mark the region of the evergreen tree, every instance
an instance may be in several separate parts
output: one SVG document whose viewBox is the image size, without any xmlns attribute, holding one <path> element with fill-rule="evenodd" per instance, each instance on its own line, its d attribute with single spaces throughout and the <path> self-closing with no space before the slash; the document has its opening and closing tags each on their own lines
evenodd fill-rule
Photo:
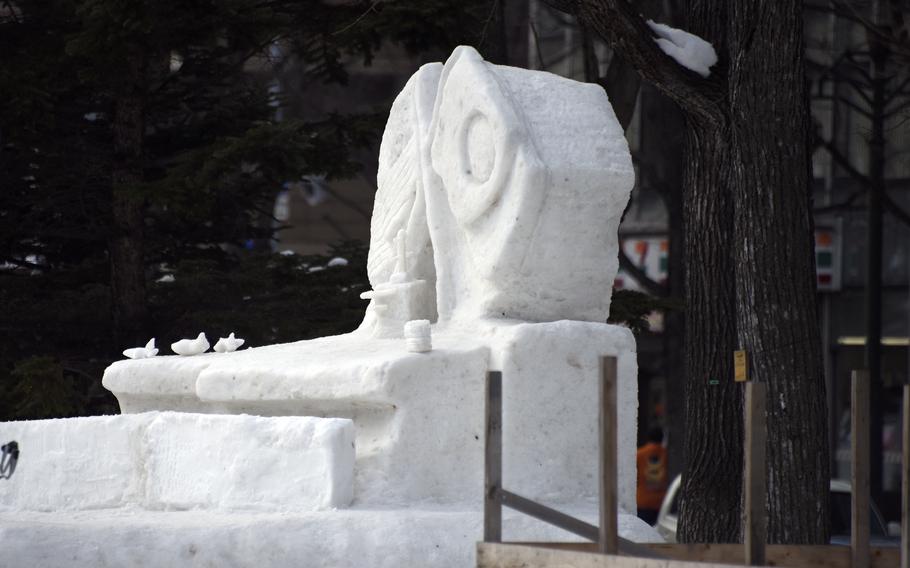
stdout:
<svg viewBox="0 0 910 568">
<path fill-rule="evenodd" d="M 269 88 L 273 67 L 292 59 L 313 79 L 344 84 L 349 61 L 369 62 L 384 42 L 396 42 L 411 51 L 449 50 L 459 43 L 480 44 L 492 1 L 413 0 L 390 3 L 265 0 L 20 0 L 0 6 L 0 235 L 0 309 L 4 314 L 0 343 L 0 417 L 65 415 L 112 408 L 99 384 L 101 370 L 124 347 L 145 342 L 152 333 L 175 333 L 175 322 L 220 327 L 243 304 L 242 319 L 253 345 L 348 330 L 359 318 L 356 288 L 365 282 L 361 250 L 347 245 L 348 268 L 311 274 L 307 268 L 328 260 L 247 256 L 242 251 L 243 242 L 272 238 L 273 224 L 263 222 L 282 183 L 311 173 L 337 178 L 353 175 L 359 167 L 351 152 L 377 142 L 383 116 L 331 114 L 309 121 L 274 121 L 274 108 L 282 102 Z M 77 385 L 81 402 L 72 406 L 32 404 L 41 391 L 25 387 L 36 382 Z M 163 269 L 176 273 L 175 286 L 155 284 Z"/>
</svg>

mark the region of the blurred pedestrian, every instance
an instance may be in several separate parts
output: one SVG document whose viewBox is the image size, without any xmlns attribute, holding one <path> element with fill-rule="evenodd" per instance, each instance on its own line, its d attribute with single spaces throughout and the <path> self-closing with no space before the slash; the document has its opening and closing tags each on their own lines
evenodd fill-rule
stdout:
<svg viewBox="0 0 910 568">
<path fill-rule="evenodd" d="M 636 493 L 637 507 L 637 516 L 650 525 L 656 524 L 658 512 L 667 490 L 668 484 L 667 453 L 662 444 L 663 440 L 663 431 L 659 428 L 651 428 L 647 434 L 646 443 L 637 450 L 637 489 Z"/>
</svg>

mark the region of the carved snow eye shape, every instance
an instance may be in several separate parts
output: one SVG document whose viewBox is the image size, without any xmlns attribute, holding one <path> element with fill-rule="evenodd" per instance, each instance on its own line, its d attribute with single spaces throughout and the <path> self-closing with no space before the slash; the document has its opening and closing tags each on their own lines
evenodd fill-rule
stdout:
<svg viewBox="0 0 910 568">
<path fill-rule="evenodd" d="M 494 141 L 494 132 L 487 117 L 478 111 L 469 115 L 463 123 L 460 135 L 461 163 L 463 170 L 469 180 L 477 184 L 482 184 L 490 178 L 496 162 L 496 149 Z"/>
<path fill-rule="evenodd" d="M 432 165 L 442 181 L 453 216 L 460 226 L 467 230 L 481 230 L 479 223 L 493 214 L 508 188 L 510 178 L 518 149 L 526 139 L 525 128 L 514 108 L 514 103 L 498 82 L 488 65 L 473 52 L 463 51 L 457 59 L 447 64 L 440 81 L 438 104 L 434 112 L 435 125 L 431 150 Z"/>
<path fill-rule="evenodd" d="M 487 103 L 488 109 L 471 109 L 460 123 L 451 139 L 457 158 L 457 166 L 454 170 L 454 184 L 449 187 L 449 203 L 456 218 L 462 226 L 471 225 L 494 207 L 505 189 L 519 138 L 511 125 L 515 122 L 509 114 L 503 115 L 502 109 Z"/>
</svg>

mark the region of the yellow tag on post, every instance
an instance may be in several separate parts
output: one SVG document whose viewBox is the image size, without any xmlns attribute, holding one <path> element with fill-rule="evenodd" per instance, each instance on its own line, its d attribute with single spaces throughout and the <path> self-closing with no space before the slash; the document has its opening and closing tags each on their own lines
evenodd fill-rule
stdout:
<svg viewBox="0 0 910 568">
<path fill-rule="evenodd" d="M 744 350 L 734 351 L 734 380 L 737 382 L 746 382 L 748 379 L 748 365 L 747 352 Z"/>
</svg>

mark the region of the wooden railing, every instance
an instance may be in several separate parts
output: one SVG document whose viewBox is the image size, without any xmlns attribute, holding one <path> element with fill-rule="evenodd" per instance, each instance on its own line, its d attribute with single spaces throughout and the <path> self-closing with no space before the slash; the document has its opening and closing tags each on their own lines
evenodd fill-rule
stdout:
<svg viewBox="0 0 910 568">
<path fill-rule="evenodd" d="M 502 374 L 498 371 L 488 371 L 486 382 L 486 413 L 484 533 L 484 543 L 501 543 L 502 527 L 502 507 L 508 507 L 596 543 L 598 551 L 605 554 L 626 554 L 654 558 L 662 556 L 646 548 L 618 536 L 617 479 L 617 403 L 617 361 L 615 357 L 602 357 L 599 387 L 599 429 L 599 526 L 595 526 L 582 520 L 507 490 L 502 485 Z"/>
<path fill-rule="evenodd" d="M 851 481 L 851 547 L 827 545 L 806 546 L 790 545 L 766 545 L 767 533 L 766 480 L 767 384 L 751 381 L 745 384 L 744 540 L 742 544 L 636 544 L 619 537 L 617 529 L 617 362 L 615 357 L 602 357 L 599 387 L 599 527 L 507 490 L 502 485 L 502 374 L 498 371 L 488 372 L 486 383 L 486 416 L 484 542 L 478 548 L 478 563 L 483 566 L 513 565 L 502 559 L 526 562 L 522 566 L 544 566 L 555 553 L 561 565 L 579 551 L 652 558 L 738 563 L 750 565 L 817 566 L 860 568 L 896 567 L 900 558 L 900 568 L 910 568 L 910 385 L 905 385 L 903 391 L 903 416 L 902 531 L 900 549 L 870 547 L 869 424 L 869 379 L 866 371 L 854 371 L 852 377 L 851 418 L 852 466 Z M 592 543 L 514 543 L 515 547 L 496 546 L 502 541 L 502 507 L 508 507 L 584 538 Z M 621 563 L 595 564 L 599 566 L 626 566 Z M 672 560 L 665 566 L 675 566 Z"/>
</svg>

